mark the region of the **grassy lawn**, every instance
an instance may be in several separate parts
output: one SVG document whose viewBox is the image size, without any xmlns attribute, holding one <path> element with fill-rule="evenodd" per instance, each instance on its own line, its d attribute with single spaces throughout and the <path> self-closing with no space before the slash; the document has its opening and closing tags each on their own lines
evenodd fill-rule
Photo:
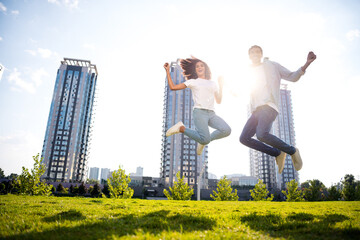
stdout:
<svg viewBox="0 0 360 240">
<path fill-rule="evenodd" d="M 304 239 L 308 240 L 323 239 L 360 239 L 360 202 L 304 202 L 300 203 L 274 202 L 238 202 L 190 201 L 163 201 L 134 199 L 126 200 L 57 197 L 49 197 L 2 195 L 0 199 L 0 239 L 280 239 Z"/>
</svg>

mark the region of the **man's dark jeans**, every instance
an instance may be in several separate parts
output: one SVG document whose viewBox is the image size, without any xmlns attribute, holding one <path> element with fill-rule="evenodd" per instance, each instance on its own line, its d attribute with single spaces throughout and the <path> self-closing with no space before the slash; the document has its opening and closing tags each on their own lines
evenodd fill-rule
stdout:
<svg viewBox="0 0 360 240">
<path fill-rule="evenodd" d="M 265 105 L 257 108 L 252 114 L 245 125 L 240 138 L 240 142 L 245 145 L 251 148 L 265 153 L 272 156 L 276 157 L 280 155 L 281 151 L 285 152 L 291 155 L 295 153 L 296 149 L 270 133 L 271 128 L 273 123 L 278 115 L 277 111 L 269 106 Z M 252 138 L 256 134 L 257 139 Z"/>
</svg>

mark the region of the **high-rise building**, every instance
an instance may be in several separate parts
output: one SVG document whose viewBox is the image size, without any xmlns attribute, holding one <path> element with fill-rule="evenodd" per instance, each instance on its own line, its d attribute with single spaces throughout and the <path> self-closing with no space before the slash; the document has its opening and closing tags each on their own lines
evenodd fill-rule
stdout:
<svg viewBox="0 0 360 240">
<path fill-rule="evenodd" d="M 89 179 L 95 180 L 99 180 L 99 168 L 95 167 L 91 167 L 93 168 L 90 168 Z"/>
<path fill-rule="evenodd" d="M 100 183 L 105 183 L 109 177 L 110 171 L 110 169 L 108 168 L 101 168 Z"/>
<path fill-rule="evenodd" d="M 193 118 L 193 104 L 192 95 L 190 89 L 186 89 L 179 91 L 171 91 L 168 86 L 167 79 L 165 79 L 163 121 L 161 158 L 160 177 L 165 186 L 173 186 L 174 181 L 177 181 L 175 173 L 180 172 L 180 177 L 185 177 L 185 182 L 189 184 L 190 187 L 197 187 L 198 180 L 198 176 L 201 176 L 201 189 L 207 188 L 208 184 L 208 174 L 207 170 L 208 152 L 208 146 L 205 146 L 203 153 L 199 157 L 196 153 L 197 143 L 183 134 L 176 134 L 170 137 L 166 137 L 166 130 L 181 120 L 187 128 L 188 127 L 195 129 Z M 172 62 L 170 66 L 170 73 L 174 84 L 179 84 L 185 81 L 178 61 L 176 62 Z"/>
<path fill-rule="evenodd" d="M 277 166 L 274 157 L 258 151 L 250 149 L 250 175 L 262 180 L 266 184 L 268 189 L 286 189 L 286 183 L 294 179 L 299 183 L 299 177 L 298 172 L 294 169 L 291 156 L 287 155 L 283 172 L 279 175 Z M 282 139 L 285 142 L 295 147 L 295 135 L 293 114 L 291 96 L 291 91 L 287 89 L 287 85 L 283 84 L 282 83 L 280 91 L 279 113 L 272 127 L 271 133 Z"/>
<path fill-rule="evenodd" d="M 42 177 L 52 181 L 60 180 L 61 181 L 84 181 L 87 177 L 87 166 L 90 147 L 93 110 L 96 84 L 98 75 L 96 66 L 87 60 L 83 60 L 64 58 L 58 70 L 53 95 L 45 136 L 42 153 L 43 161 L 46 167 L 46 171 Z"/>
<path fill-rule="evenodd" d="M 139 167 L 141 166 L 137 167 L 136 172 L 136 176 L 143 176 L 143 167 Z"/>
</svg>

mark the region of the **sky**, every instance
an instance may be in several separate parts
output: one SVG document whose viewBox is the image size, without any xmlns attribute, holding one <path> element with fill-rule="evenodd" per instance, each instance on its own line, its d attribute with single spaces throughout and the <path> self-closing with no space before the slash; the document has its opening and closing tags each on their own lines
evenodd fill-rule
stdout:
<svg viewBox="0 0 360 240">
<path fill-rule="evenodd" d="M 288 0 L 261 1 L 257 0 L 181 1 L 65 0 L 0 0 L 0 63 L 4 68 L 0 81 L 0 168 L 8 175 L 12 173 L 20 174 L 22 166 L 29 168 L 33 166 L 32 156 L 41 153 L 57 71 L 64 57 L 89 60 L 96 65 L 99 73 L 93 135 L 88 166 L 93 167 L 116 169 L 121 166 L 129 173 L 136 171 L 136 167 L 142 166 L 146 176 L 159 177 L 161 158 L 161 144 L 165 72 L 162 64 L 192 55 L 205 61 L 211 69 L 214 82 L 219 75 L 224 76 L 225 84 L 222 104 L 216 106 L 216 112 L 233 128 L 230 137 L 209 143 L 209 172 L 219 177 L 230 174 L 241 174 L 250 175 L 249 149 L 239 143 L 239 137 L 247 118 L 248 96 L 245 91 L 249 83 L 244 75 L 250 63 L 247 51 L 254 44 L 262 46 L 265 56 L 293 71 L 305 64 L 308 51 L 314 51 L 318 58 L 307 70 L 306 74 L 296 83 L 287 82 L 292 95 L 296 142 L 305 163 L 299 173 L 301 182 L 318 178 L 328 187 L 340 181 L 347 174 L 352 174 L 360 180 L 360 156 L 357 152 L 360 133 L 359 95 L 360 83 L 360 1 L 352 0 Z M 237 90 L 241 93 L 237 98 L 230 94 L 230 90 Z"/>
</svg>

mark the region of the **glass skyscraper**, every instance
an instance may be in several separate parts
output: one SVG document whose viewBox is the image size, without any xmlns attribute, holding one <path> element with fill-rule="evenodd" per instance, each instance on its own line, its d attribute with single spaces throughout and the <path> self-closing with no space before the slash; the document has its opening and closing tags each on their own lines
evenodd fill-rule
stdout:
<svg viewBox="0 0 360 240">
<path fill-rule="evenodd" d="M 167 79 L 165 79 L 164 104 L 163 112 L 162 141 L 161 156 L 160 177 L 165 186 L 173 186 L 174 181 L 177 181 L 175 173 L 180 172 L 180 177 L 184 177 L 186 182 L 192 187 L 197 187 L 198 180 L 198 176 L 201 176 L 201 189 L 207 188 L 208 184 L 207 180 L 208 178 L 207 164 L 208 158 L 208 146 L 205 146 L 203 153 L 199 157 L 196 153 L 197 143 L 183 134 L 176 134 L 169 137 L 165 135 L 168 128 L 169 128 L 181 120 L 187 128 L 188 127 L 195 129 L 192 113 L 193 109 L 193 103 L 191 90 L 186 88 L 187 89 L 176 91 L 171 91 L 168 86 Z M 185 80 L 182 74 L 182 70 L 178 62 L 172 62 L 170 66 L 170 74 L 175 85 L 184 82 Z"/>
<path fill-rule="evenodd" d="M 42 153 L 42 161 L 46 166 L 46 171 L 42 177 L 50 181 L 84 181 L 87 177 L 87 164 L 90 148 L 92 119 L 96 84 L 98 75 L 96 66 L 87 60 L 83 60 L 64 58 L 58 70 L 53 95 L 45 136 Z"/>
<path fill-rule="evenodd" d="M 268 190 L 279 189 L 286 189 L 286 183 L 294 179 L 299 183 L 299 177 L 298 172 L 294 169 L 291 156 L 287 154 L 284 169 L 281 174 L 278 173 L 278 169 L 274 157 L 258 151 L 250 149 L 250 175 L 262 180 L 267 186 Z M 285 142 L 293 146 L 296 146 L 295 141 L 295 135 L 291 96 L 291 91 L 287 89 L 287 85 L 283 84 L 282 83 L 280 91 L 279 113 L 272 127 L 271 133 L 282 139 Z"/>
</svg>

